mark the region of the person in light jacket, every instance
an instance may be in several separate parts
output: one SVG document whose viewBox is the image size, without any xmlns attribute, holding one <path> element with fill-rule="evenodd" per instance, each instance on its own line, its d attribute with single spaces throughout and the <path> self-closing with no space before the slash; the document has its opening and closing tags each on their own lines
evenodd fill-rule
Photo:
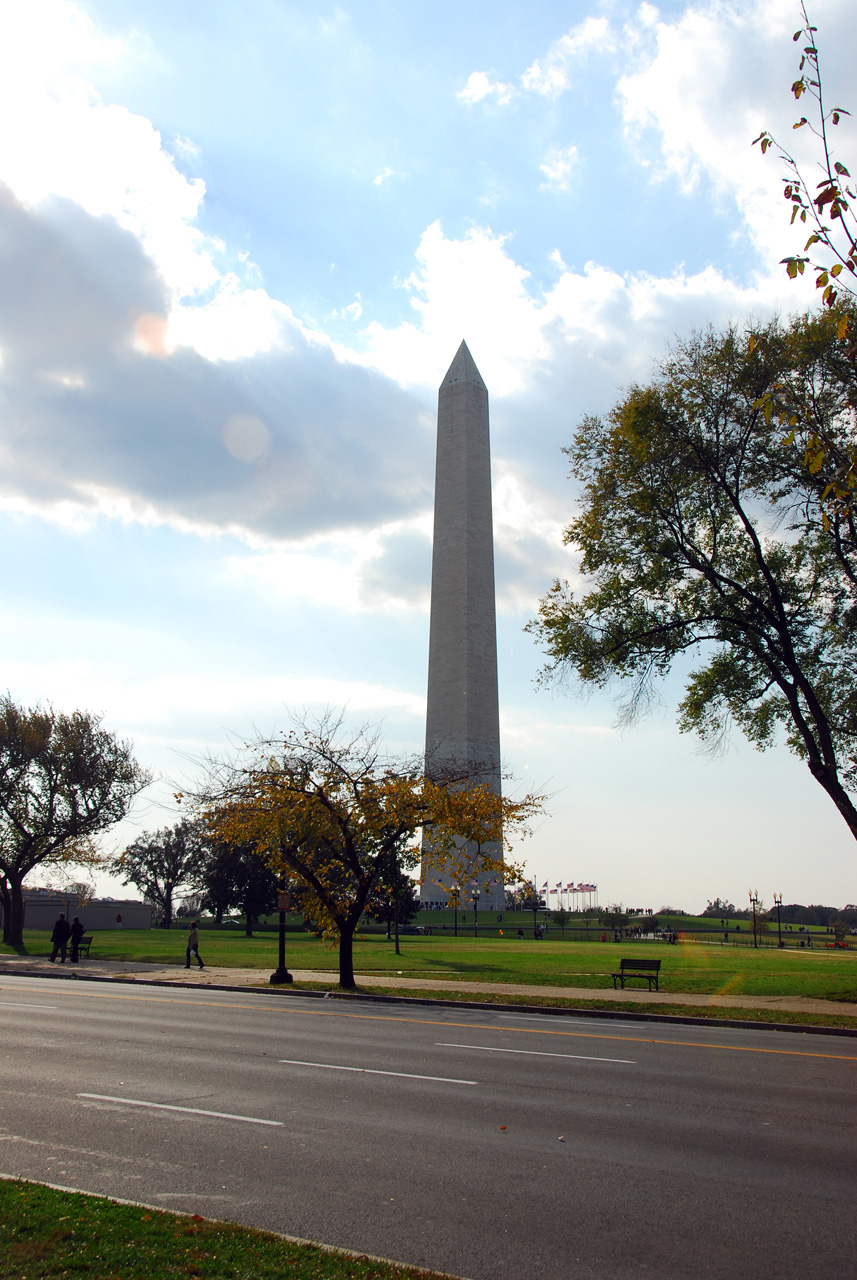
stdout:
<svg viewBox="0 0 857 1280">
<path fill-rule="evenodd" d="M 199 954 L 199 941 L 198 922 L 194 920 L 191 922 L 186 954 L 186 963 L 185 967 L 189 969 L 191 966 L 191 954 L 195 955 L 197 961 L 200 969 L 204 969 L 204 965 Z"/>
</svg>

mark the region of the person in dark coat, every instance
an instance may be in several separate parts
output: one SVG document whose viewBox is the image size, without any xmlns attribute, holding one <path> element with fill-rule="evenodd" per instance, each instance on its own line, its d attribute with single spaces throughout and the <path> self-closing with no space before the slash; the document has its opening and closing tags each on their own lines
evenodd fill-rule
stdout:
<svg viewBox="0 0 857 1280">
<path fill-rule="evenodd" d="M 70 959 L 71 963 L 78 963 L 79 959 L 79 950 L 80 942 L 85 933 L 85 927 L 80 922 L 78 917 L 74 917 L 70 930 Z"/>
<path fill-rule="evenodd" d="M 61 963 L 64 964 L 66 960 L 67 944 L 71 932 L 71 928 L 62 911 L 54 925 L 51 939 L 53 947 L 50 959 L 51 963 L 55 962 L 58 953 L 61 953 Z"/>
</svg>

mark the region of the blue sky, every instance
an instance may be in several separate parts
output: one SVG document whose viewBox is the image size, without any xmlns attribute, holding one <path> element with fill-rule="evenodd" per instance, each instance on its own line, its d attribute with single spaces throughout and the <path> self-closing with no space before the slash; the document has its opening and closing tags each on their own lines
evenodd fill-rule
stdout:
<svg viewBox="0 0 857 1280">
<path fill-rule="evenodd" d="M 780 747 L 760 757 L 738 740 L 724 759 L 705 758 L 673 726 L 682 673 L 667 682 L 662 709 L 630 734 L 616 731 L 611 700 L 536 688 L 540 654 L 522 629 L 555 576 L 574 578 L 577 564 L 560 539 L 576 500 L 560 451 L 583 413 L 604 411 L 691 327 L 798 309 L 813 299 L 786 281 L 778 260 L 792 249 L 776 162 L 749 145 L 764 126 L 791 140 L 797 6 L 778 0 L 741 3 L 345 4 L 34 0 L 0 4 L 0 92 L 9 128 L 0 140 L 0 512 L 5 682 L 17 700 L 98 709 L 160 778 L 110 843 L 174 819 L 170 783 L 194 772 L 188 760 L 242 735 L 286 724 L 288 708 L 346 707 L 351 721 L 382 720 L 392 750 L 418 751 L 423 736 L 436 386 L 464 336 L 491 392 L 503 750 L 518 779 L 551 792 L 550 815 L 520 854 L 539 878 L 598 882 L 603 901 L 696 908 L 717 894 L 743 902 L 750 887 L 798 901 L 855 901 L 853 840 L 803 766 Z M 849 0 L 815 3 L 829 93 L 847 96 L 854 21 Z M 854 128 L 846 123 L 839 149 L 853 158 Z"/>
</svg>

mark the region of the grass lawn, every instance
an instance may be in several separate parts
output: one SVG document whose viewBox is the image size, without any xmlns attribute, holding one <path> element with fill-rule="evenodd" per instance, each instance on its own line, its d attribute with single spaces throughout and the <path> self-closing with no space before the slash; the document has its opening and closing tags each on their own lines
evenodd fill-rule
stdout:
<svg viewBox="0 0 857 1280">
<path fill-rule="evenodd" d="M 0 1280 L 50 1280 L 74 1276 L 78 1280 L 270 1280 L 278 1280 L 287 1273 L 291 1280 L 429 1280 L 439 1273 L 351 1256 L 249 1229 L 117 1203 L 104 1198 L 61 1192 L 29 1182 L 0 1180 Z"/>
<path fill-rule="evenodd" d="M 355 967 L 367 987 L 372 976 L 401 973 L 407 976 L 551 986 L 577 986 L 613 990 L 610 975 L 621 957 L 638 955 L 662 959 L 660 991 L 740 995 L 799 995 L 857 1002 L 857 952 L 822 948 L 820 938 L 812 952 L 724 946 L 717 942 L 682 942 L 674 946 L 652 942 L 599 943 L 503 938 L 434 936 L 407 936 L 401 940 L 402 955 L 396 957 L 392 943 L 377 934 L 358 939 L 355 945 Z M 113 930 L 95 934 L 92 958 L 183 965 L 186 932 L 177 930 Z M 205 930 L 201 935 L 201 951 L 206 964 L 271 971 L 276 965 L 276 936 L 268 932 L 249 939 L 232 931 Z M 290 968 L 337 972 L 338 951 L 305 933 L 287 934 L 287 963 Z M 51 951 L 47 932 L 29 931 L 24 934 L 27 954 L 46 955 Z M 0 946 L 0 954 L 12 949 Z"/>
</svg>

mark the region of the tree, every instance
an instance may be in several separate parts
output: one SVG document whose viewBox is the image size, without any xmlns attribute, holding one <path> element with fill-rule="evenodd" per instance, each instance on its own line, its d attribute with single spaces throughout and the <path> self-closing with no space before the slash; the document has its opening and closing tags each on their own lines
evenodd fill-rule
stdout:
<svg viewBox="0 0 857 1280">
<path fill-rule="evenodd" d="M 843 385 L 832 315 L 767 326 L 764 342 L 751 351 L 735 329 L 698 335 L 678 345 L 649 386 L 633 388 L 607 418 L 586 418 L 569 450 L 573 475 L 584 482 L 582 508 L 565 532 L 565 542 L 582 550 L 581 570 L 595 585 L 577 597 L 566 583 L 555 582 L 530 628 L 543 641 L 550 659 L 542 678 L 572 674 L 585 684 L 602 687 L 617 678 L 631 688 L 620 713 L 628 721 L 645 711 L 655 684 L 680 654 L 694 653 L 703 659 L 687 683 L 678 723 L 716 749 L 734 722 L 757 748 L 765 749 L 782 726 L 789 748 L 803 758 L 857 839 L 857 810 L 849 793 L 857 784 L 857 689 L 853 678 L 857 656 L 857 546 L 850 514 L 825 526 L 818 518 L 824 481 L 807 469 L 759 403 L 767 387 L 785 375 L 801 385 L 828 433 L 853 440 L 855 428 L 849 389 Z"/>
<path fill-rule="evenodd" d="M 569 914 L 563 907 L 558 910 L 553 912 L 551 917 L 553 922 L 558 925 L 561 929 L 562 938 L 564 939 L 564 930 L 570 918 Z"/>
<path fill-rule="evenodd" d="M 353 936 L 370 894 L 394 865 L 406 871 L 419 862 L 418 831 L 430 827 L 433 856 L 440 859 L 463 838 L 479 837 L 482 850 L 492 840 L 508 842 L 508 832 L 520 827 L 539 806 L 534 796 L 516 803 L 491 795 L 487 787 L 462 785 L 462 777 L 446 783 L 426 777 L 422 758 L 396 762 L 381 755 L 377 733 L 365 729 L 350 737 L 344 736 L 340 722 L 329 716 L 314 726 L 301 725 L 275 738 L 248 745 L 249 762 L 211 762 L 208 782 L 196 801 L 214 835 L 228 843 L 253 841 L 272 869 L 298 885 L 305 911 L 339 944 L 340 987 L 354 989 Z M 483 851 L 477 859 L 479 869 L 507 876 L 514 871 Z"/>
<path fill-rule="evenodd" d="M 852 204 L 857 192 L 847 181 L 851 175 L 845 165 L 833 157 L 829 132 L 847 112 L 841 106 L 826 109 L 816 30 L 809 21 L 804 3 L 800 3 L 804 26 L 793 35 L 795 43 L 803 39 L 798 78 L 790 87 L 795 99 L 813 100 L 813 121 L 802 115 L 792 129 L 805 129 L 818 143 L 817 163 L 823 178 L 815 187 L 808 183 L 793 153 L 764 130 L 754 141 L 764 153 L 775 148 L 786 168 L 783 194 L 791 206 L 791 223 L 809 224 L 810 234 L 802 255 L 790 255 L 782 259 L 791 280 L 803 275 L 807 265 L 814 271 L 824 307 L 833 307 L 840 297 L 848 299 L 851 307 L 840 307 L 836 324 L 836 339 L 842 346 L 841 358 L 850 366 L 853 406 L 857 397 L 857 345 L 855 341 L 854 304 L 857 299 L 857 221 Z M 788 383 L 775 383 L 766 389 L 759 403 L 769 415 L 774 414 L 790 436 L 799 435 L 806 465 L 814 473 L 825 472 L 822 518 L 850 513 L 857 487 L 857 452 L 850 441 L 844 448 L 841 440 L 828 437 L 821 424 L 811 425 L 813 401 L 796 396 Z M 750 334 L 751 349 L 760 340 L 759 334 Z"/>
<path fill-rule="evenodd" d="M 379 881 L 367 900 L 365 911 L 369 918 L 385 924 L 387 938 L 391 938 L 391 931 L 394 921 L 397 927 L 409 924 L 418 914 L 420 907 L 420 899 L 413 879 L 394 863 Z"/>
<path fill-rule="evenodd" d="M 707 905 L 705 910 L 700 914 L 704 917 L 710 917 L 724 919 L 735 915 L 736 909 L 733 903 L 726 899 L 716 898 L 712 901 L 707 899 Z"/>
<path fill-rule="evenodd" d="M 84 710 L 66 714 L 51 707 L 26 709 L 17 705 L 8 694 L 0 698 L 0 895 L 4 910 L 3 941 L 12 946 L 23 946 L 23 879 L 37 867 L 74 863 L 93 866 L 101 860 L 92 838 L 125 817 L 135 796 L 149 783 L 151 775 L 136 763 L 130 745 L 101 727 L 102 717 Z"/>
<path fill-rule="evenodd" d="M 544 899 L 538 891 L 534 882 L 525 882 L 521 887 L 520 909 L 533 912 L 533 930 L 534 938 L 538 936 L 538 911 L 546 906 Z"/>
<path fill-rule="evenodd" d="M 846 182 L 851 176 L 847 167 L 833 156 L 829 129 L 838 125 L 842 116 L 851 114 L 840 106 L 825 108 L 819 49 L 816 43 L 817 28 L 810 24 L 805 5 L 801 0 L 800 9 L 805 24 L 793 36 L 794 43 L 803 40 L 798 77 L 790 87 L 795 99 L 813 100 L 813 121 L 802 115 L 793 126 L 794 130 L 807 129 L 819 142 L 822 181 L 814 185 L 807 182 L 797 160 L 790 149 L 783 146 L 765 129 L 754 141 L 764 154 L 770 149 L 776 149 L 787 169 L 783 193 L 791 208 L 791 224 L 798 220 L 811 229 L 802 255 L 791 255 L 782 260 L 791 279 L 803 274 L 807 265 L 816 273 L 816 287 L 823 290 L 822 298 L 825 305 L 833 305 L 839 288 L 854 296 L 857 292 L 847 276 L 841 276 L 844 269 L 853 277 L 857 272 L 857 220 L 850 202 L 857 198 L 857 192 Z M 806 255 L 811 248 L 818 253 L 818 247 L 827 252 L 827 262 L 816 262 Z M 828 218 L 835 228 L 826 224 Z"/>
<path fill-rule="evenodd" d="M 232 855 L 230 847 L 213 840 L 207 840 L 204 845 L 201 858 L 192 879 L 192 888 L 199 896 L 201 910 L 213 914 L 217 928 L 222 927 L 224 914 L 234 904 L 234 879 L 232 865 Z"/>
<path fill-rule="evenodd" d="M 253 844 L 244 844 L 227 847 L 232 885 L 230 905 L 239 907 L 245 918 L 245 936 L 253 937 L 253 925 L 260 914 L 273 912 L 277 904 L 277 880 L 275 874 Z"/>
<path fill-rule="evenodd" d="M 125 883 L 132 883 L 144 894 L 144 898 L 163 912 L 163 927 L 168 930 L 172 924 L 175 894 L 183 887 L 190 887 L 196 882 L 206 850 L 207 833 L 201 824 L 183 820 L 172 827 L 152 833 L 144 832 L 112 863 L 111 870 L 122 877 Z"/>
<path fill-rule="evenodd" d="M 621 904 L 610 904 L 603 913 L 601 918 L 601 922 L 604 927 L 613 930 L 622 930 L 628 925 L 628 917 Z"/>
</svg>

